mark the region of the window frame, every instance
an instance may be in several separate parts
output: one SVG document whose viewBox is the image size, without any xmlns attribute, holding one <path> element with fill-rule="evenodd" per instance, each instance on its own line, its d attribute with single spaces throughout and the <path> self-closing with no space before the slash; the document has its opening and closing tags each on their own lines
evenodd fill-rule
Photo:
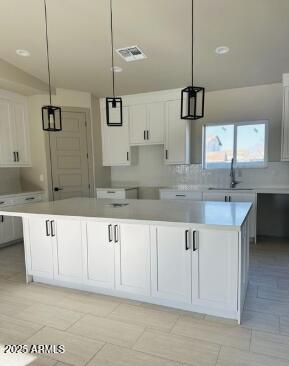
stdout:
<svg viewBox="0 0 289 366">
<path fill-rule="evenodd" d="M 206 154 L 206 127 L 215 126 L 213 127 L 228 125 L 233 125 L 234 127 L 233 149 L 234 167 L 242 169 L 254 169 L 267 168 L 268 166 L 268 120 L 253 120 L 249 121 L 234 122 L 230 121 L 226 122 L 208 123 L 204 124 L 202 128 L 202 170 L 226 170 L 230 169 L 230 163 L 225 168 L 224 165 L 217 167 L 219 166 L 211 167 L 206 167 L 206 162 L 205 158 Z M 264 158 L 264 162 L 260 163 L 238 163 L 236 157 L 237 159 L 237 129 L 239 126 L 254 125 L 258 124 L 265 125 Z"/>
</svg>

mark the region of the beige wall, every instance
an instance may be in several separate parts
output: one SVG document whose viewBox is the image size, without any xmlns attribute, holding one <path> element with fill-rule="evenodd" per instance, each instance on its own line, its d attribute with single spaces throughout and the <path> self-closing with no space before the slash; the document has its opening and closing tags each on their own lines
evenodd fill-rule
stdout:
<svg viewBox="0 0 289 366">
<path fill-rule="evenodd" d="M 32 164 L 32 168 L 21 168 L 21 180 L 23 188 L 28 188 L 31 186 L 35 186 L 46 191 L 48 190 L 47 164 L 45 146 L 45 133 L 42 129 L 41 114 L 41 107 L 48 103 L 48 95 L 35 95 L 29 97 L 28 101 L 30 124 L 30 132 L 31 146 Z M 97 139 L 99 135 L 98 127 L 99 123 L 97 113 L 92 113 L 92 101 L 91 94 L 89 93 L 63 89 L 57 89 L 56 94 L 53 98 L 53 103 L 63 107 L 73 107 L 86 108 L 91 111 L 92 128 Z M 98 178 L 102 177 L 102 172 L 107 179 L 110 179 L 110 170 L 105 169 L 101 169 L 98 162 L 99 156 L 98 141 L 95 145 L 93 141 L 94 153 L 94 171 L 97 172 Z M 40 175 L 43 175 L 44 179 L 42 183 L 40 180 Z"/>
<path fill-rule="evenodd" d="M 21 190 L 20 177 L 20 169 L 18 168 L 1 168 L 0 171 L 0 194 L 6 194 L 13 193 L 17 192 Z"/>
<path fill-rule="evenodd" d="M 210 92 L 206 93 L 206 101 L 205 118 L 198 121 L 192 122 L 192 158 L 194 163 L 201 163 L 202 141 L 202 125 L 206 123 L 238 121 L 269 120 L 269 147 L 268 155 L 269 161 L 273 162 L 280 161 L 280 154 L 282 110 L 282 84 L 271 84 L 266 85 L 242 88 L 218 91 Z"/>
</svg>

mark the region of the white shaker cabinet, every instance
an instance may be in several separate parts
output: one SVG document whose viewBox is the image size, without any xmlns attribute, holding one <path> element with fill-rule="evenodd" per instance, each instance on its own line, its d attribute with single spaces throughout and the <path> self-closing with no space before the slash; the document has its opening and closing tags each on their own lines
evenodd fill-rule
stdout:
<svg viewBox="0 0 289 366">
<path fill-rule="evenodd" d="M 281 150 L 281 160 L 284 161 L 289 161 L 289 74 L 284 74 L 283 77 L 283 105 L 282 126 L 282 131 Z"/>
<path fill-rule="evenodd" d="M 145 225 L 129 224 L 122 224 L 120 225 L 114 225 L 115 258 L 115 271 L 116 289 L 122 291 L 138 294 L 146 295 L 150 295 L 150 233 L 149 226 Z"/>
<path fill-rule="evenodd" d="M 54 257 L 54 268 L 55 266 L 54 275 L 55 279 L 70 281 L 80 281 L 83 277 L 83 260 L 82 235 L 81 222 L 76 220 L 75 221 L 58 219 L 50 221 L 50 234 L 54 242 L 54 246 L 56 253 Z"/>
<path fill-rule="evenodd" d="M 24 222 L 28 225 L 29 240 L 25 244 L 25 250 L 27 254 L 28 261 L 27 266 L 27 270 L 28 274 L 41 277 L 50 278 L 52 279 L 54 276 L 53 243 L 52 241 L 50 221 L 44 217 L 31 217 Z"/>
<path fill-rule="evenodd" d="M 14 218 L 12 217 L 6 216 L 2 216 L 1 214 L 0 219 L 0 244 L 8 243 L 14 240 L 15 240 L 14 233 Z"/>
<path fill-rule="evenodd" d="M 31 164 L 29 130 L 28 112 L 27 101 L 25 97 L 16 95 L 17 94 L 0 91 L 0 167 L 13 167 L 30 166 Z"/>
<path fill-rule="evenodd" d="M 190 164 L 190 123 L 192 122 L 180 118 L 180 100 L 176 100 L 174 101 L 170 101 L 166 103 L 166 113 L 165 136 L 165 152 L 164 150 L 166 164 Z"/>
<path fill-rule="evenodd" d="M 113 228 L 112 224 L 104 222 L 87 222 L 86 226 L 87 238 L 87 245 L 85 262 L 87 266 L 86 271 L 85 278 L 88 284 L 103 288 L 114 289 L 114 279 L 115 275 L 114 266 L 114 251 Z"/>
<path fill-rule="evenodd" d="M 233 231 L 207 230 L 201 230 L 192 232 L 192 303 L 206 307 L 223 309 L 225 311 L 236 311 L 237 307 L 237 302 L 236 289 L 238 285 L 238 233 Z"/>
<path fill-rule="evenodd" d="M 152 296 L 158 298 L 184 303 L 191 303 L 191 284 L 192 280 L 191 273 L 191 260 L 190 237 L 190 229 L 181 227 L 156 226 L 158 227 L 152 227 L 152 251 L 151 255 L 152 277 Z"/>
<path fill-rule="evenodd" d="M 130 145 L 141 145 L 164 144 L 164 133 L 165 111 L 165 106 L 164 102 L 155 102 L 157 103 L 152 103 L 136 105 L 129 106 L 130 116 Z"/>
<path fill-rule="evenodd" d="M 123 126 L 108 126 L 106 120 L 106 110 L 102 108 L 101 111 L 101 120 L 102 142 L 103 166 L 124 166 L 131 165 L 131 155 L 129 143 L 129 115 L 127 107 L 123 107 Z"/>
</svg>

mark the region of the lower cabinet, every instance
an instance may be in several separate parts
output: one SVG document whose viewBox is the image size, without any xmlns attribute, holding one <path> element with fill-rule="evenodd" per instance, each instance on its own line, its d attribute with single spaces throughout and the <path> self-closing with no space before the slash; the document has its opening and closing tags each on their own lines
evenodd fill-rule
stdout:
<svg viewBox="0 0 289 366">
<path fill-rule="evenodd" d="M 232 231 L 208 230 L 193 231 L 192 258 L 192 303 L 216 309 L 223 309 L 229 311 L 236 311 L 237 307 L 238 271 L 238 260 L 239 256 L 238 249 L 238 232 Z"/>
<path fill-rule="evenodd" d="M 14 240 L 14 230 L 13 217 L 5 216 L 0 216 L 0 244 L 6 243 Z"/>
<path fill-rule="evenodd" d="M 54 242 L 54 246 L 57 254 L 54 257 L 55 264 L 54 267 L 54 276 L 56 279 L 70 281 L 74 280 L 78 281 L 83 279 L 83 259 L 82 236 L 81 222 L 76 220 L 75 221 L 58 219 L 55 221 L 51 221 L 51 230 L 50 234 Z"/>
<path fill-rule="evenodd" d="M 149 226 L 145 225 L 123 224 L 119 225 L 110 223 L 96 222 L 87 222 L 87 255 L 86 262 L 87 264 L 86 277 L 87 282 L 95 286 L 138 294 L 146 295 L 150 295 L 150 239 Z"/>
<path fill-rule="evenodd" d="M 87 246 L 85 262 L 87 267 L 86 268 L 85 278 L 88 283 L 95 286 L 111 289 L 114 289 L 114 279 L 115 275 L 114 264 L 114 256 L 115 248 L 113 238 L 113 224 L 102 222 L 87 222 L 86 226 L 87 230 Z"/>
<path fill-rule="evenodd" d="M 53 246 L 51 234 L 51 222 L 45 218 L 31 217 L 25 222 L 28 225 L 29 239 L 25 244 L 26 258 L 28 258 L 27 269 L 30 275 L 38 276 L 48 278 L 53 278 L 54 272 L 53 250 Z"/>
<path fill-rule="evenodd" d="M 152 229 L 152 296 L 154 297 L 185 303 L 191 303 L 191 284 L 192 280 L 191 275 L 191 260 L 190 237 L 190 230 L 182 227 L 157 226 Z"/>
<path fill-rule="evenodd" d="M 116 235 L 115 240 L 115 286 L 117 290 L 138 294 L 146 295 L 150 295 L 150 231 L 148 225 L 126 224 L 119 225 L 114 225 L 115 229 L 114 234 Z"/>
</svg>

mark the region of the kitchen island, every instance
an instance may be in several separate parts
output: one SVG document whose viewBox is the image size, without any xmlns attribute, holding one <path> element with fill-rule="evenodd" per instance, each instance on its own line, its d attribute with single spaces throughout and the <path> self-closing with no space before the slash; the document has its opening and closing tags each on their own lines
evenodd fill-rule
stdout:
<svg viewBox="0 0 289 366">
<path fill-rule="evenodd" d="M 248 219 L 252 204 L 248 203 L 200 202 L 143 200 L 98 200 L 94 198 L 74 198 L 59 201 L 35 203 L 1 209 L 0 215 L 19 216 L 23 218 L 24 241 L 27 281 L 40 282 L 121 297 L 234 319 L 240 321 L 247 288 L 249 260 L 249 232 Z"/>
</svg>

